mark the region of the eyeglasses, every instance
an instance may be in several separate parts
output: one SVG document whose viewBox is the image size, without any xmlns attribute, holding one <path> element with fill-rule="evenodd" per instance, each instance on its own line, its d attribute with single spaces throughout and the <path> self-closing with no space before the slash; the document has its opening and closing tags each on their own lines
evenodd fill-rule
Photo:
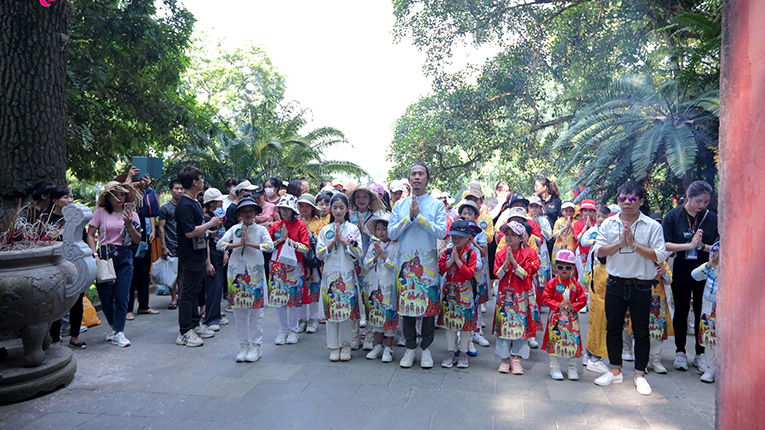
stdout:
<svg viewBox="0 0 765 430">
<path fill-rule="evenodd" d="M 571 270 L 575 267 L 572 265 L 562 265 L 558 264 L 560 265 L 556 265 L 557 270 Z"/>
<path fill-rule="evenodd" d="M 618 201 L 621 203 L 623 203 L 627 201 L 630 203 L 634 203 L 639 199 L 635 196 L 625 196 L 623 195 L 618 197 Z"/>
</svg>

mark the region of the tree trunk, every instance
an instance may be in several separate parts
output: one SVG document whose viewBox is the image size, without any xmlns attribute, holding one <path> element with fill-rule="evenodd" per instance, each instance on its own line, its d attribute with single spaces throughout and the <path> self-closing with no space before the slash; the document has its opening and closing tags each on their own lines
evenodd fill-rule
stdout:
<svg viewBox="0 0 765 430">
<path fill-rule="evenodd" d="M 39 0 L 0 0 L 0 185 L 0 206 L 15 205 L 19 197 L 25 196 L 27 188 L 43 180 L 49 180 L 59 184 L 65 184 L 67 160 L 67 141 L 66 44 L 68 37 L 71 8 L 67 0 L 54 0 L 50 7 L 44 7 Z"/>
</svg>

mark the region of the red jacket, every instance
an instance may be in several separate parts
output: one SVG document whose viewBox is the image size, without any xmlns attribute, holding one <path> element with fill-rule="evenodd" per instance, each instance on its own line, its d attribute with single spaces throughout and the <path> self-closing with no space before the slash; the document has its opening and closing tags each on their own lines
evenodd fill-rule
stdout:
<svg viewBox="0 0 765 430">
<path fill-rule="evenodd" d="M 295 217 L 293 217 L 292 221 L 287 221 L 281 220 L 273 223 L 269 231 L 270 235 L 273 240 L 276 240 L 275 234 L 280 230 L 282 225 L 286 225 L 288 233 L 288 237 L 294 241 L 303 244 L 307 250 L 310 245 L 308 231 L 305 223 Z M 298 262 L 302 264 L 303 260 L 303 252 L 296 252 Z M 285 243 L 281 243 L 278 248 L 279 250 Z"/>
<path fill-rule="evenodd" d="M 540 263 L 537 252 L 531 248 L 527 247 L 517 249 L 513 251 L 513 255 L 518 264 L 526 273 L 524 279 L 514 273 L 511 266 L 508 267 L 509 272 L 502 277 L 498 273 L 504 264 L 507 257 L 507 253 L 510 248 L 506 247 L 496 253 L 494 264 L 494 271 L 500 281 L 499 286 L 499 294 L 503 293 L 513 287 L 515 293 L 521 293 L 533 289 L 533 279 L 540 267 Z"/>
<path fill-rule="evenodd" d="M 452 266 L 455 270 L 454 275 L 450 274 L 449 269 L 446 263 L 450 257 L 455 248 L 451 247 L 444 250 L 439 259 L 439 270 L 442 275 L 447 274 L 447 282 L 463 283 L 470 280 L 475 275 L 476 263 L 477 259 L 476 252 L 468 246 L 464 246 L 459 258 L 463 261 L 462 267 L 459 269 L 456 263 Z"/>
<path fill-rule="evenodd" d="M 560 280 L 558 276 L 556 276 L 547 283 L 544 289 L 542 299 L 543 304 L 547 306 L 552 310 L 557 311 L 563 300 L 563 294 L 556 291 L 556 286 L 560 283 L 568 287 L 573 283 L 574 287 L 573 294 L 575 295 L 568 298 L 574 308 L 575 312 L 579 312 L 587 303 L 587 298 L 584 290 L 577 280 L 572 277 L 564 281 Z"/>
</svg>

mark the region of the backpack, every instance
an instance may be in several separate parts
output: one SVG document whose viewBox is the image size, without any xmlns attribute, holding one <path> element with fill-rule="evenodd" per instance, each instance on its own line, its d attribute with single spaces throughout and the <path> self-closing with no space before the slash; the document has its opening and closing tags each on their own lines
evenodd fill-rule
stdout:
<svg viewBox="0 0 765 430">
<path fill-rule="evenodd" d="M 322 261 L 318 257 L 316 253 L 317 241 L 315 234 L 309 234 L 309 247 L 308 251 L 303 254 L 303 263 L 304 267 L 312 269 L 321 267 Z"/>
</svg>

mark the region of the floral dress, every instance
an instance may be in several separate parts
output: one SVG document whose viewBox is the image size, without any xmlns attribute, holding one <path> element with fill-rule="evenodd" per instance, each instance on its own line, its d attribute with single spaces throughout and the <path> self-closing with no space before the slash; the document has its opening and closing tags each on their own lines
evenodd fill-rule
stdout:
<svg viewBox="0 0 765 430">
<path fill-rule="evenodd" d="M 376 252 L 372 245 L 368 249 L 363 262 L 363 267 L 367 274 L 366 281 L 364 287 L 364 305 L 368 323 L 375 327 L 379 327 L 387 331 L 396 330 L 398 325 L 398 314 L 394 309 L 396 300 L 395 273 L 395 264 L 398 259 L 398 242 L 389 241 L 385 243 L 380 243 L 386 255 L 386 261 L 375 261 Z"/>
<path fill-rule="evenodd" d="M 227 245 L 241 243 L 243 234 L 247 234 L 248 242 L 260 244 L 260 250 L 250 247 L 242 247 L 233 249 L 230 254 L 227 273 L 228 299 L 230 307 L 259 309 L 264 307 L 267 285 L 263 253 L 273 251 L 273 243 L 268 231 L 264 227 L 254 224 L 247 226 L 241 223 L 230 228 L 217 243 L 216 248 L 221 251 L 225 252 Z"/>
<path fill-rule="evenodd" d="M 542 345 L 542 349 L 546 350 L 549 354 L 569 358 L 579 358 L 582 354 L 582 344 L 577 313 L 587 304 L 587 298 L 583 288 L 574 277 L 563 281 L 556 276 L 547 283 L 543 295 L 543 303 L 550 308 L 545 335 Z M 559 306 L 565 300 L 569 300 L 574 308 L 573 312 L 558 310 Z"/>
<path fill-rule="evenodd" d="M 321 273 L 319 268 L 309 268 L 305 267 L 304 272 L 305 286 L 303 296 L 303 303 L 304 305 L 318 302 L 320 295 L 320 283 Z M 306 225 L 310 237 L 314 237 L 318 238 L 319 231 L 327 224 L 323 220 L 317 217 L 315 217 L 307 222 L 303 220 Z"/>
<path fill-rule="evenodd" d="M 496 301 L 493 331 L 493 335 L 499 338 L 508 340 L 527 339 L 536 335 L 535 323 L 529 303 L 529 296 L 533 287 L 532 278 L 539 269 L 539 260 L 536 251 L 528 247 L 512 250 L 506 247 L 498 252 L 495 258 L 495 272 L 500 282 Z M 503 266 L 508 254 L 511 250 L 518 264 L 516 270 L 509 266 L 509 271 L 505 273 Z"/>
<path fill-rule="evenodd" d="M 268 305 L 274 307 L 283 307 L 290 308 L 301 307 L 303 303 L 304 271 L 302 263 L 303 253 L 308 251 L 309 242 L 308 231 L 304 223 L 296 219 L 289 221 L 278 221 L 271 226 L 270 233 L 273 240 L 277 240 L 282 236 L 281 228 L 283 224 L 287 227 L 288 237 L 297 244 L 294 249 L 297 259 L 297 265 L 288 265 L 278 261 L 281 253 L 289 245 L 284 241 L 272 252 L 270 266 L 270 281 L 268 291 Z"/>
<path fill-rule="evenodd" d="M 699 344 L 705 347 L 716 348 L 716 294 L 718 286 L 717 273 L 717 269 L 712 267 L 707 263 L 704 264 L 693 270 L 691 275 L 696 281 L 706 280 L 702 300 L 702 310 L 700 318 L 699 335 Z"/>
<path fill-rule="evenodd" d="M 477 257 L 475 249 L 465 246 L 459 256 L 463 263 L 460 269 L 456 263 L 447 268 L 446 262 L 451 257 L 451 253 L 456 251 L 453 246 L 445 249 L 439 260 L 439 268 L 441 275 L 445 275 L 441 293 L 442 297 L 438 319 L 438 325 L 448 330 L 463 331 L 474 331 L 477 323 L 477 303 L 473 288 Z"/>
<path fill-rule="evenodd" d="M 662 341 L 667 340 L 669 336 L 674 336 L 674 330 L 670 310 L 672 273 L 671 272 L 668 263 L 664 260 L 665 275 L 657 275 L 657 283 L 652 286 L 652 293 L 651 308 L 649 316 L 649 336 L 650 340 Z M 624 329 L 633 335 L 632 331 L 630 314 L 628 310 L 625 317 Z"/>
<path fill-rule="evenodd" d="M 552 276 L 551 260 L 548 249 L 545 242 L 553 239 L 553 231 L 546 216 L 541 216 L 536 218 L 530 217 L 528 218 L 539 225 L 542 236 L 542 242 L 537 248 L 538 255 L 540 262 L 540 268 L 535 276 L 535 283 L 539 295 L 541 296 L 543 289 Z"/>
<path fill-rule="evenodd" d="M 553 246 L 553 253 L 550 260 L 554 260 L 556 252 L 561 249 L 567 249 L 575 252 L 577 245 L 576 239 L 573 232 L 573 228 L 568 230 L 564 233 L 563 231 L 566 224 L 565 218 L 559 218 L 555 223 L 553 230 L 553 236 L 556 238 Z"/>
<path fill-rule="evenodd" d="M 335 322 L 356 321 L 359 317 L 359 284 L 355 270 L 355 261 L 361 258 L 361 245 L 346 247 L 338 242 L 328 249 L 328 245 L 337 234 L 342 234 L 345 239 L 354 238 L 358 240 L 360 232 L 356 226 L 349 222 L 345 222 L 341 225 L 339 233 L 335 223 L 323 227 L 320 232 L 317 247 L 317 256 L 324 261 L 324 270 L 321 282 L 321 294 L 324 313 L 328 321 Z"/>
</svg>

